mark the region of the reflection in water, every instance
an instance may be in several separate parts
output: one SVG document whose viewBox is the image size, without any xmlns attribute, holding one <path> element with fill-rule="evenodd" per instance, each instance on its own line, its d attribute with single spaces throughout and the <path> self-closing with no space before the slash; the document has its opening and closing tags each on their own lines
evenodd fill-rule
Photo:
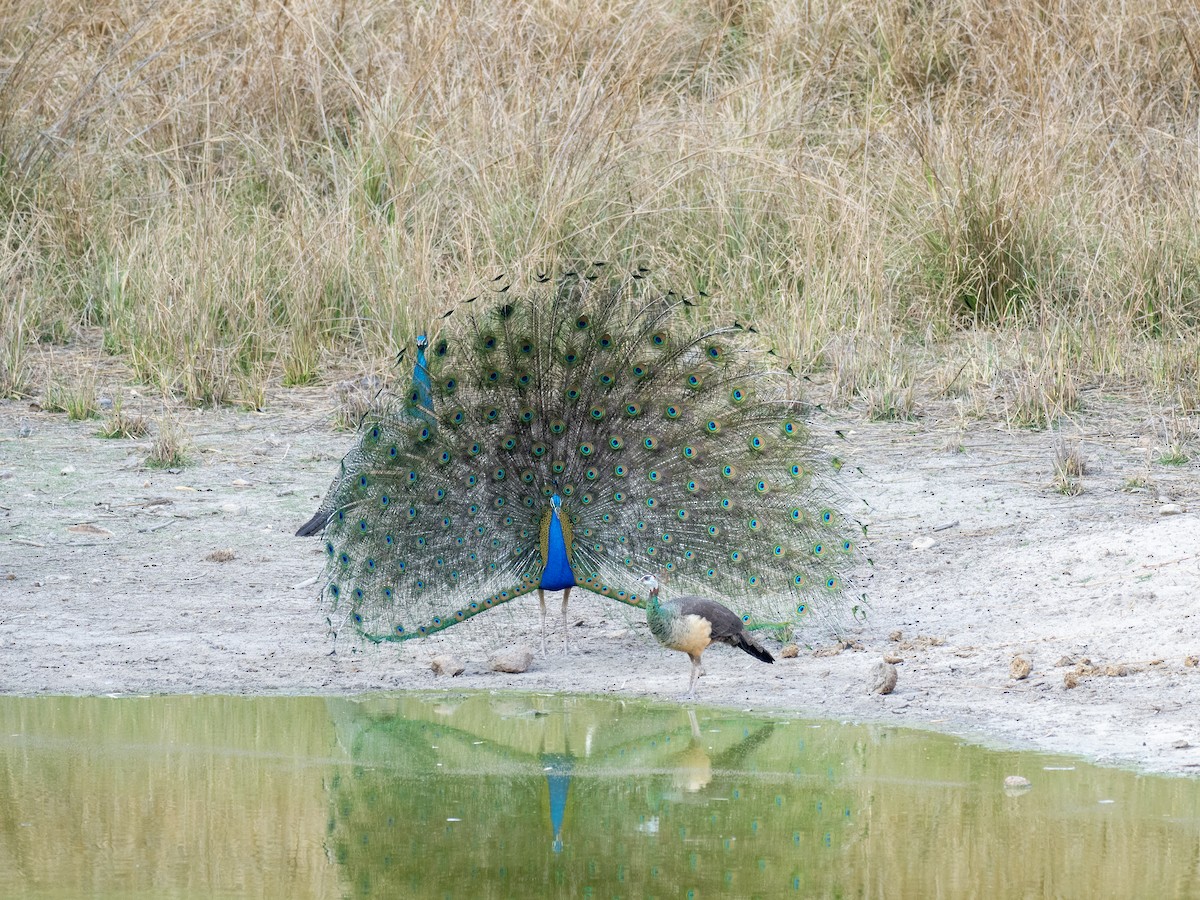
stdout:
<svg viewBox="0 0 1200 900">
<path fill-rule="evenodd" d="M 775 721 L 731 712 L 575 697 L 476 693 L 338 698 L 0 698 L 0 897 L 676 896 L 680 895 L 1077 896 L 1200 895 L 1200 783 L 1096 768 L 1042 755 L 984 751 L 948 737 L 877 727 Z M 1034 787 L 1018 797 L 1004 794 L 1003 778 L 1025 774 Z"/>
</svg>

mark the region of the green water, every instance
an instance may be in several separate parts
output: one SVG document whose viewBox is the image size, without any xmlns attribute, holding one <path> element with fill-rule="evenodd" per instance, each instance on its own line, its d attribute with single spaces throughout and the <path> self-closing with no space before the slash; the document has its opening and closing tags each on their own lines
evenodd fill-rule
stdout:
<svg viewBox="0 0 1200 900">
<path fill-rule="evenodd" d="M 134 698 L 0 698 L 0 897 L 279 897 L 934 897 L 1200 897 L 1200 780 L 1142 776 L 1042 754 L 987 751 L 950 737 L 893 728 L 765 718 L 740 713 L 568 696 L 470 693 L 379 695 L 362 698 L 240 698 L 201 696 Z M 1003 779 L 1024 774 L 1034 785 L 1016 796 L 1005 792 Z"/>
</svg>

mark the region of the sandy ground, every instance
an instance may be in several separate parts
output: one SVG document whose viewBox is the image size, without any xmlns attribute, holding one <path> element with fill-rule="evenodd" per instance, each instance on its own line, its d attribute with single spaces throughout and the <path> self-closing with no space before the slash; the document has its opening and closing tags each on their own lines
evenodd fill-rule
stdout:
<svg viewBox="0 0 1200 900">
<path fill-rule="evenodd" d="M 1200 671 L 1189 658 L 1200 654 L 1200 521 L 1200 466 L 1159 464 L 1160 417 L 1134 401 L 1088 396 L 1085 414 L 1056 433 L 1018 432 L 979 423 L 962 432 L 930 411 L 919 423 L 869 424 L 851 416 L 816 421 L 817 434 L 844 455 L 850 510 L 871 526 L 858 588 L 872 603 L 866 622 L 847 622 L 841 638 L 813 630 L 800 634 L 801 654 L 768 667 L 725 647 L 709 651 L 699 691 L 702 703 L 935 728 L 990 743 L 1080 754 L 1104 762 L 1175 773 L 1200 773 Z M 329 428 L 329 390 L 286 392 L 273 412 L 181 411 L 197 463 L 174 474 L 143 467 L 148 443 L 95 438 L 96 423 L 72 423 L 18 401 L 0 402 L 0 692 L 9 694 L 171 692 L 246 693 L 339 693 L 436 687 L 547 690 L 667 697 L 680 695 L 687 684 L 688 660 L 657 645 L 637 616 L 588 594 L 571 599 L 572 633 L 579 652 L 563 653 L 559 642 L 524 675 L 488 672 L 486 648 L 497 640 L 485 617 L 426 641 L 376 648 L 331 638 L 314 582 L 323 565 L 318 541 L 292 537 L 314 508 L 353 436 Z M 1055 444 L 1064 434 L 1079 437 L 1089 468 L 1082 495 L 1065 497 L 1051 488 Z M 899 656 L 897 689 L 887 697 L 869 693 L 870 671 L 886 655 Z M 460 657 L 467 671 L 453 680 L 430 672 L 429 658 L 444 651 Z M 537 645 L 536 599 L 530 599 L 513 641 Z M 1031 664 L 1029 677 L 1014 680 L 1010 666 L 1018 655 Z M 224 563 L 207 558 L 225 548 L 234 552 Z"/>
</svg>

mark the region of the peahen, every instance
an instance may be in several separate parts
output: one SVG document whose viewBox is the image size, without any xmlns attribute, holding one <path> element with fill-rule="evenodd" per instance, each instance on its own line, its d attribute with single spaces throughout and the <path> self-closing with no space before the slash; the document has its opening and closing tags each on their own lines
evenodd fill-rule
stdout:
<svg viewBox="0 0 1200 900">
<path fill-rule="evenodd" d="M 664 603 L 659 600 L 659 582 L 654 575 L 645 575 L 639 581 L 646 593 L 646 617 L 652 633 L 667 648 L 686 653 L 691 660 L 692 666 L 687 698 L 694 698 L 696 684 L 701 668 L 701 655 L 712 643 L 719 642 L 741 649 L 765 663 L 774 663 L 774 657 L 752 636 L 747 632 L 742 618 L 721 603 L 705 597 L 689 595 Z"/>
<path fill-rule="evenodd" d="M 403 401 L 371 413 L 317 513 L 297 534 L 324 532 L 329 603 L 371 641 L 401 641 L 437 632 L 538 590 L 545 647 L 545 591 L 563 590 L 563 619 L 573 586 L 631 606 L 642 606 L 635 573 L 650 567 L 671 575 L 677 585 L 727 597 L 748 627 L 790 625 L 819 597 L 837 591 L 853 547 L 828 501 L 834 464 L 809 446 L 791 376 L 743 325 L 710 326 L 696 301 L 651 289 L 643 268 L 622 281 L 606 282 L 591 268 L 517 296 L 505 285 L 488 297 L 473 297 L 442 317 L 440 332 L 419 344 L 412 387 Z"/>
</svg>

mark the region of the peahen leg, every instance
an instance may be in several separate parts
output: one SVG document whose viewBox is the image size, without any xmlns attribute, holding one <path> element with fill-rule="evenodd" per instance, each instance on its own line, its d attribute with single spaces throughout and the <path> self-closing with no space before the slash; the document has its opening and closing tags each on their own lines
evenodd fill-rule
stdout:
<svg viewBox="0 0 1200 900">
<path fill-rule="evenodd" d="M 699 655 L 691 656 L 692 667 L 688 691 L 684 699 L 695 699 L 695 689 L 701 667 L 701 660 Z"/>
<path fill-rule="evenodd" d="M 563 592 L 562 607 L 561 611 L 564 640 L 565 647 L 569 652 L 577 649 L 571 642 L 567 616 L 567 609 L 569 596 L 571 591 L 571 587 L 567 587 Z"/>
<path fill-rule="evenodd" d="M 540 619 L 541 627 L 540 631 L 541 637 L 541 656 L 547 656 L 546 639 L 546 629 L 547 611 L 545 602 L 544 589 L 538 588 L 538 594 L 540 609 Z"/>
</svg>

